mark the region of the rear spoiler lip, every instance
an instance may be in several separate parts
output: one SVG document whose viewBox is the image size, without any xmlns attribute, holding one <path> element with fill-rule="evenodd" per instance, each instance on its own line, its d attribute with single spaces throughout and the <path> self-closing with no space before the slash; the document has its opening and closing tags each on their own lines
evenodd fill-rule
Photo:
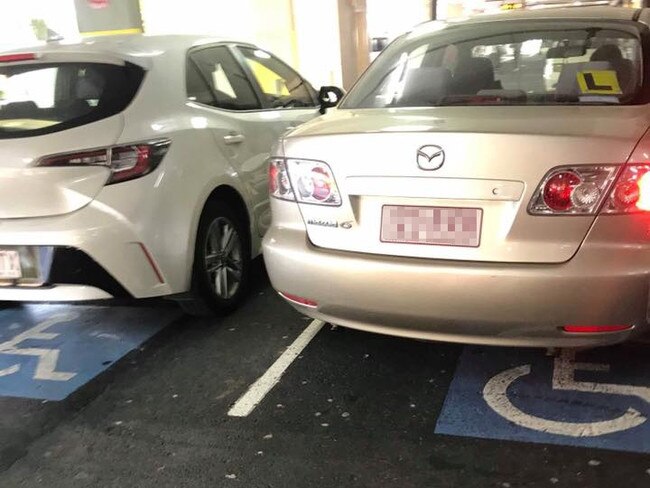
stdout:
<svg viewBox="0 0 650 488">
<path fill-rule="evenodd" d="M 19 51 L 0 53 L 0 57 L 4 55 L 21 54 L 33 54 L 35 59 L 30 60 L 6 62 L 0 62 L 0 67 L 18 65 L 32 65 L 54 63 L 91 63 L 110 64 L 120 66 L 124 66 L 127 62 L 141 67 L 146 70 L 150 70 L 153 64 L 150 56 L 141 56 L 117 53 L 106 51 L 79 51 L 33 50 L 26 49 Z"/>
</svg>

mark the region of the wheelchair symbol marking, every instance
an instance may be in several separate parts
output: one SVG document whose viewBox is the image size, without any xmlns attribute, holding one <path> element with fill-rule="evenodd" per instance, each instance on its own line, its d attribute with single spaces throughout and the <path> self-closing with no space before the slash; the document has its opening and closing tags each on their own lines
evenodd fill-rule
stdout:
<svg viewBox="0 0 650 488">
<path fill-rule="evenodd" d="M 647 418 L 634 408 L 630 408 L 622 415 L 614 419 L 594 422 L 562 422 L 533 416 L 522 411 L 509 400 L 507 390 L 516 380 L 531 373 L 531 365 L 522 365 L 502 372 L 491 378 L 486 384 L 483 390 L 483 397 L 487 404 L 498 414 L 518 426 L 546 433 L 575 437 L 594 437 L 635 428 L 646 422 Z M 576 381 L 574 375 L 576 370 L 609 372 L 609 364 L 579 363 L 574 361 L 575 351 L 563 351 L 561 355 L 555 359 L 552 386 L 553 390 L 574 391 L 638 397 L 650 404 L 650 388 L 638 386 Z"/>
<path fill-rule="evenodd" d="M 38 360 L 33 379 L 39 380 L 60 381 L 68 381 L 77 375 L 77 373 L 55 371 L 60 353 L 60 349 L 34 348 L 36 347 L 24 348 L 17 347 L 23 342 L 29 340 L 53 340 L 61 334 L 56 333 L 46 332 L 51 326 L 64 322 L 69 322 L 79 317 L 78 314 L 68 313 L 70 314 L 58 314 L 17 335 L 12 339 L 0 344 L 0 354 L 7 355 L 13 355 L 32 356 L 38 358 Z M 15 364 L 11 366 L 0 370 L 0 377 L 8 376 L 19 372 L 21 368 L 21 364 Z"/>
</svg>

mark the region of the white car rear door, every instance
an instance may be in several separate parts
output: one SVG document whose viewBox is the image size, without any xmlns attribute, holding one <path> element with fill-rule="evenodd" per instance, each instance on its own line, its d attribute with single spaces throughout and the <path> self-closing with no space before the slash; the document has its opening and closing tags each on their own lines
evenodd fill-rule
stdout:
<svg viewBox="0 0 650 488">
<path fill-rule="evenodd" d="M 294 70 L 285 63 L 270 53 L 253 46 L 240 46 L 235 47 L 235 53 L 242 64 L 247 74 L 251 78 L 265 109 L 269 112 L 266 116 L 267 119 L 273 121 L 272 128 L 276 133 L 276 137 L 319 115 L 318 110 L 317 94 L 310 84 Z"/>
<path fill-rule="evenodd" d="M 232 45 L 221 44 L 201 48 L 191 51 L 188 66 L 188 95 L 205 114 L 213 131 L 217 143 L 246 188 L 248 198 L 252 206 L 256 227 L 261 236 L 271 223 L 268 199 L 266 161 L 273 145 L 284 132 L 318 115 L 313 89 L 292 70 L 291 80 L 286 80 L 273 70 L 247 63 L 240 49 Z M 264 93 L 263 88 L 277 87 L 281 96 L 287 92 L 285 83 L 298 83 L 304 83 L 304 89 L 299 91 L 300 99 L 289 104 L 287 99 L 275 103 L 270 94 Z M 268 59 L 278 60 L 261 50 Z M 294 75 L 301 79 L 295 82 Z"/>
<path fill-rule="evenodd" d="M 268 198 L 265 163 L 275 138 L 275 130 L 269 130 L 271 124 L 264 116 L 260 99 L 248 77 L 228 46 L 221 44 L 192 50 L 189 55 L 189 61 L 187 67 L 187 89 L 190 100 L 196 103 L 197 112 L 202 114 L 201 121 L 205 119 L 207 125 L 212 131 L 217 145 L 245 189 L 246 193 L 245 197 L 250 204 L 257 229 L 261 232 L 259 223 L 264 210 L 260 207 Z"/>
</svg>

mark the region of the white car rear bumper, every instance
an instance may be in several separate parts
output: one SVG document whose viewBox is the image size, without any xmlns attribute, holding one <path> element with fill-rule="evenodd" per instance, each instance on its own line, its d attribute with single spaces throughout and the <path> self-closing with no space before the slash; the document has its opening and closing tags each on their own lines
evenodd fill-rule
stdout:
<svg viewBox="0 0 650 488">
<path fill-rule="evenodd" d="M 0 301 L 67 301 L 104 299 L 119 295 L 141 298 L 169 295 L 172 291 L 145 240 L 137 231 L 138 227 L 113 209 L 96 200 L 89 205 L 74 213 L 52 217 L 25 219 L 6 219 L 0 221 L 0 249 L 4 246 L 51 246 L 55 249 L 51 275 L 44 276 L 46 282 L 43 287 L 21 286 L 21 282 L 9 283 L 3 282 L 0 288 Z"/>
<path fill-rule="evenodd" d="M 97 287 L 82 285 L 52 285 L 54 286 L 34 287 L 0 287 L 0 301 L 18 301 L 55 302 L 84 301 L 110 299 L 114 297 L 107 292 Z"/>
</svg>

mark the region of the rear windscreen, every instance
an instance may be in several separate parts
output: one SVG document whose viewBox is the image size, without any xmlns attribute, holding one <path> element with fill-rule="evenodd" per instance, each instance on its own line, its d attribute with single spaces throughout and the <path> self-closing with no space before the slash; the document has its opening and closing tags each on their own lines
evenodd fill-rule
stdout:
<svg viewBox="0 0 650 488">
<path fill-rule="evenodd" d="M 135 65 L 128 64 L 121 66 L 93 63 L 57 63 L 55 64 L 40 64 L 0 66 L 0 139 L 41 135 L 87 124 L 116 114 L 125 109 L 134 97 L 143 79 L 144 71 Z"/>
<path fill-rule="evenodd" d="M 423 35 L 404 36 L 387 49 L 372 66 L 342 104 L 342 108 L 419 107 L 455 105 L 506 105 L 607 104 L 632 104 L 642 84 L 642 51 L 639 33 L 628 27 L 616 25 L 596 27 L 561 21 L 545 28 L 520 23 L 490 22 L 468 26 L 445 28 Z"/>
</svg>

